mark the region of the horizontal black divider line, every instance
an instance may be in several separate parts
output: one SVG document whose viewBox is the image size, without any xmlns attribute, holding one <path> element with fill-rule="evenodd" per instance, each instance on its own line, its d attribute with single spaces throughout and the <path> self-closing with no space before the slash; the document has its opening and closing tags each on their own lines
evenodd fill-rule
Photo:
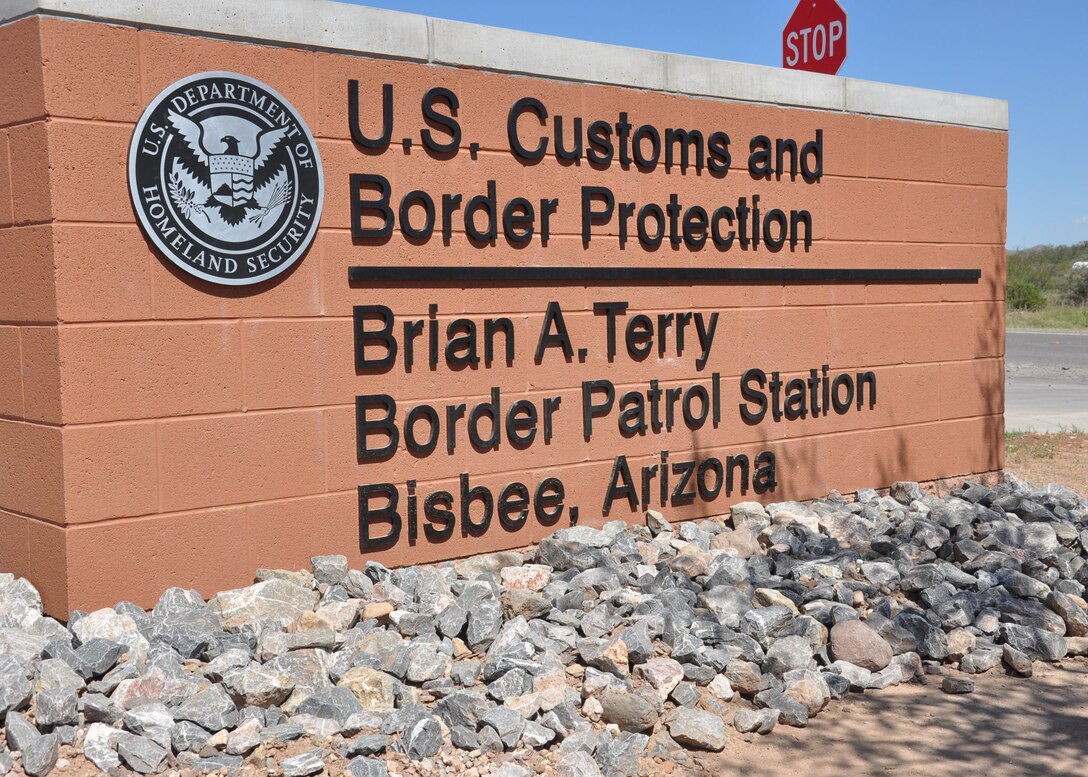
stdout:
<svg viewBox="0 0 1088 777">
<path fill-rule="evenodd" d="M 349 270 L 349 282 L 414 282 L 434 284 L 451 283 L 541 282 L 584 282 L 591 283 L 614 282 L 695 282 L 708 284 L 746 282 L 872 283 L 977 283 L 981 276 L 981 269 L 843 268 L 760 268 L 741 267 L 719 268 L 629 267 L 583 267 L 561 266 L 544 267 L 496 266 L 351 266 Z"/>
</svg>

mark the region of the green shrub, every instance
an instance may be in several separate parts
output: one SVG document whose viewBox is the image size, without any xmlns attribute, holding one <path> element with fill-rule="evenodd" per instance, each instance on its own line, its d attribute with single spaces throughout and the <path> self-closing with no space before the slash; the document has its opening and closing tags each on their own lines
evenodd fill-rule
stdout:
<svg viewBox="0 0 1088 777">
<path fill-rule="evenodd" d="M 1067 304 L 1084 307 L 1088 304 L 1088 268 L 1071 269 L 1065 279 L 1063 293 L 1064 300 Z"/>
<path fill-rule="evenodd" d="M 1046 306 L 1048 300 L 1038 286 L 1029 281 L 1019 280 L 1013 280 L 1007 284 L 1007 305 L 1014 310 L 1039 310 Z"/>
<path fill-rule="evenodd" d="M 1026 281 L 1032 283 L 1044 293 L 1056 292 L 1063 281 L 1063 275 L 1074 261 L 1088 259 L 1088 240 L 1074 245 L 1045 245 L 1029 248 L 1009 251 L 1007 255 L 1007 276 L 1010 287 L 1014 281 Z"/>
</svg>

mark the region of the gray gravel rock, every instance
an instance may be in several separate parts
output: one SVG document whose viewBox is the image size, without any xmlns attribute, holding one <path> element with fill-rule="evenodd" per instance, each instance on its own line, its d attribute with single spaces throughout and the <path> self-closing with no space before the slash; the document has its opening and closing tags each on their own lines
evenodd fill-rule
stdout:
<svg viewBox="0 0 1088 777">
<path fill-rule="evenodd" d="M 1020 598 L 1044 598 L 1051 592 L 1049 586 L 1027 575 L 1011 569 L 1001 568 L 994 573 L 998 583 L 1011 593 Z"/>
<path fill-rule="evenodd" d="M 21 752 L 21 764 L 23 769 L 29 777 L 44 777 L 51 772 L 56 765 L 59 757 L 59 739 L 56 734 L 51 733 L 42 736 L 28 744 Z"/>
<path fill-rule="evenodd" d="M 0 655 L 6 655 L 15 662 L 25 666 L 39 657 L 50 640 L 46 637 L 34 635 L 25 630 L 17 628 L 0 628 Z"/>
<path fill-rule="evenodd" d="M 832 699 L 839 699 L 844 697 L 850 690 L 850 681 L 845 677 L 825 671 L 822 675 L 828 687 Z"/>
<path fill-rule="evenodd" d="M 84 738 L 82 749 L 85 756 L 104 773 L 120 767 L 120 760 L 117 750 L 117 743 L 123 732 L 102 723 L 90 723 Z"/>
<path fill-rule="evenodd" d="M 651 534 L 655 537 L 663 533 L 672 531 L 672 527 L 662 514 L 655 510 L 648 510 L 646 514 L 646 524 Z"/>
<path fill-rule="evenodd" d="M 465 660 L 453 662 L 450 667 L 450 677 L 454 682 L 463 687 L 470 687 L 474 685 L 480 676 L 481 670 L 481 664 L 477 661 Z"/>
<path fill-rule="evenodd" d="M 12 712 L 7 715 L 4 730 L 8 749 L 15 751 L 21 751 L 41 737 L 41 733 L 24 715 Z"/>
<path fill-rule="evenodd" d="M 694 707 L 702 699 L 702 694 L 698 688 L 693 684 L 689 682 L 680 682 L 668 697 L 679 706 L 688 707 Z"/>
<path fill-rule="evenodd" d="M 1000 635 L 1004 642 L 1019 650 L 1033 660 L 1054 661 L 1064 657 L 1068 651 L 1068 647 L 1064 638 L 1051 632 L 1036 628 L 1009 623 L 1004 623 L 1001 627 Z"/>
<path fill-rule="evenodd" d="M 327 585 L 338 585 L 346 579 L 349 569 L 348 559 L 341 555 L 314 556 L 311 560 L 311 565 L 314 577 L 318 582 Z"/>
<path fill-rule="evenodd" d="M 1032 661 L 1026 654 L 1010 645 L 1006 644 L 1002 646 L 1002 660 L 1011 673 L 1015 674 L 1022 677 L 1030 677 L 1033 672 Z"/>
<path fill-rule="evenodd" d="M 224 629 L 234 632 L 241 629 L 279 626 L 284 628 L 305 612 L 313 612 L 320 596 L 317 592 L 283 579 L 271 579 L 248 587 L 219 593 L 208 602 L 208 609 L 218 617 Z"/>
<path fill-rule="evenodd" d="M 767 708 L 774 708 L 779 710 L 778 720 L 785 725 L 796 727 L 806 727 L 809 720 L 808 708 L 803 704 L 784 692 L 773 688 L 770 688 L 756 695 L 753 700 L 758 707 Z"/>
<path fill-rule="evenodd" d="M 218 754 L 201 758 L 193 763 L 192 767 L 200 773 L 236 774 L 243 764 L 243 758 L 240 756 L 234 756 L 226 754 Z"/>
<path fill-rule="evenodd" d="M 814 665 L 812 644 L 805 637 L 797 636 L 787 636 L 776 640 L 772 643 L 767 651 L 764 667 L 766 671 L 776 675 L 782 675 L 792 670 L 807 668 Z"/>
<path fill-rule="evenodd" d="M 460 636 L 466 626 L 468 615 L 468 605 L 460 601 L 456 601 L 447 606 L 436 616 L 435 623 L 438 633 L 451 639 Z"/>
<path fill-rule="evenodd" d="M 384 762 L 378 759 L 365 757 L 359 757 L 353 759 L 346 768 L 346 772 L 353 777 L 387 777 L 389 773 L 388 768 Z"/>
<path fill-rule="evenodd" d="M 379 734 L 367 734 L 358 737 L 345 744 L 341 751 L 346 757 L 363 756 L 369 756 L 379 754 L 385 751 L 388 746 L 390 741 L 388 736 Z"/>
<path fill-rule="evenodd" d="M 890 488 L 890 496 L 901 504 L 908 505 L 916 501 L 920 501 L 924 500 L 925 496 L 917 482 L 897 481 Z"/>
<path fill-rule="evenodd" d="M 324 771 L 323 750 L 315 750 L 282 760 L 279 765 L 284 777 L 306 777 Z"/>
<path fill-rule="evenodd" d="M 149 637 L 153 643 L 168 645 L 175 650 L 184 658 L 199 658 L 215 654 L 224 633 L 216 616 L 205 607 L 195 591 L 182 593 L 189 594 L 197 600 L 195 604 L 186 597 L 183 606 L 172 609 L 165 615 L 153 617 L 150 628 Z"/>
<path fill-rule="evenodd" d="M 92 693 L 88 693 L 80 698 L 80 710 L 88 723 L 97 723 L 113 724 L 121 718 L 122 712 L 114 702 L 105 695 Z"/>
<path fill-rule="evenodd" d="M 78 665 L 72 667 L 87 680 L 103 676 L 113 668 L 128 649 L 126 645 L 102 638 L 92 638 L 79 646 L 75 652 L 78 659 Z"/>
<path fill-rule="evenodd" d="M 791 620 L 793 613 L 787 607 L 780 605 L 750 610 L 743 615 L 741 621 L 742 627 L 746 633 L 762 645 L 767 646 L 772 636 L 779 636 L 785 625 Z"/>
<path fill-rule="evenodd" d="M 295 682 L 289 673 L 277 670 L 267 664 L 263 665 L 253 664 L 241 669 L 229 672 L 222 677 L 224 687 L 237 705 L 265 708 L 282 704 L 289 698 L 295 687 Z"/>
<path fill-rule="evenodd" d="M 728 741 L 723 720 L 714 714 L 701 710 L 678 708 L 668 715 L 665 722 L 671 737 L 680 744 L 689 748 L 719 752 L 724 749 Z"/>
<path fill-rule="evenodd" d="M 946 676 L 942 681 L 941 687 L 944 692 L 950 694 L 966 694 L 973 693 L 975 689 L 975 682 L 971 678 L 952 676 Z"/>
<path fill-rule="evenodd" d="M 930 622 L 923 616 L 915 612 L 904 611 L 895 616 L 891 626 L 891 633 L 882 630 L 882 635 L 893 645 L 893 652 L 897 654 L 910 651 L 916 651 L 924 658 L 942 660 L 948 657 L 948 636 L 942 628 Z"/>
<path fill-rule="evenodd" d="M 493 706 L 479 694 L 460 691 L 448 695 L 439 701 L 435 708 L 435 712 L 449 727 L 462 726 L 474 731 L 481 715 Z"/>
<path fill-rule="evenodd" d="M 285 742 L 294 741 L 300 738 L 305 734 L 305 730 L 299 725 L 291 723 L 281 724 L 268 726 L 262 732 L 262 739 L 265 741 Z"/>
<path fill-rule="evenodd" d="M 173 717 L 165 705 L 156 702 L 140 706 L 124 713 L 123 718 L 124 727 L 130 732 L 147 738 L 164 748 L 171 747 L 172 734 L 175 724 Z"/>
<path fill-rule="evenodd" d="M 582 660 L 586 665 L 625 678 L 629 673 L 629 659 L 627 645 L 622 639 L 586 639 L 579 646 L 579 653 Z"/>
<path fill-rule="evenodd" d="M 340 686 L 321 688 L 300 703 L 296 708 L 296 713 L 303 715 L 310 715 L 335 721 L 341 726 L 345 724 L 351 716 L 363 712 L 364 708 L 351 688 Z"/>
<path fill-rule="evenodd" d="M 599 767 L 591 754 L 581 750 L 576 750 L 564 753 L 556 763 L 555 770 L 558 777 L 601 777 L 602 774 Z"/>
<path fill-rule="evenodd" d="M 535 749 L 539 749 L 545 747 L 556 739 L 556 732 L 532 720 L 527 720 L 520 739 L 521 744 Z"/>
<path fill-rule="evenodd" d="M 406 752 L 412 760 L 417 761 L 436 755 L 441 747 L 443 741 L 441 727 L 437 718 L 430 716 L 425 716 L 410 727 L 406 735 Z"/>
<path fill-rule="evenodd" d="M 214 685 L 187 699 L 174 713 L 175 720 L 187 720 L 213 732 L 234 727 L 238 719 L 238 711 L 234 703 L 222 686 Z"/>
<path fill-rule="evenodd" d="M 34 687 L 37 691 L 58 689 L 79 692 L 85 688 L 85 682 L 67 663 L 59 659 L 43 659 L 39 665 L 37 680 Z"/>
<path fill-rule="evenodd" d="M 171 748 L 178 753 L 189 751 L 198 752 L 203 749 L 210 736 L 209 732 L 197 725 L 188 721 L 179 721 L 171 730 Z"/>
<path fill-rule="evenodd" d="M 508 707 L 501 706 L 492 708 L 480 716 L 479 722 L 481 731 L 488 728 L 492 729 L 499 739 L 505 749 L 513 749 L 520 739 L 526 721 L 519 713 Z"/>
<path fill-rule="evenodd" d="M 606 728 L 599 737 L 595 753 L 595 759 L 604 774 L 619 777 L 633 777 L 640 772 L 640 756 L 646 749 L 649 739 L 648 735 L 625 732 L 614 738 Z"/>
<path fill-rule="evenodd" d="M 750 709 L 742 706 L 735 713 L 733 724 L 736 730 L 741 733 L 757 733 L 763 735 L 771 733 L 778 721 L 780 711 L 774 708 Z"/>
<path fill-rule="evenodd" d="M 962 657 L 960 661 L 960 667 L 961 671 L 971 674 L 979 674 L 990 670 L 1000 665 L 1002 660 L 1002 654 L 1000 650 L 996 648 L 983 648 L 972 652 Z"/>
<path fill-rule="evenodd" d="M 652 731 L 659 718 L 659 714 L 656 707 L 638 694 L 606 692 L 597 697 L 603 710 L 602 719 L 607 723 L 615 723 L 622 731 L 635 732 L 641 732 Z"/>
<path fill-rule="evenodd" d="M 498 635 L 503 623 L 503 611 L 500 604 L 492 600 L 484 600 L 475 605 L 468 613 L 466 634 L 468 646 L 474 650 L 480 650 L 488 648 Z"/>
<path fill-rule="evenodd" d="M 1059 615 L 1066 625 L 1065 636 L 1078 637 L 1088 636 L 1088 613 L 1076 603 L 1072 597 L 1055 589 L 1047 595 L 1045 602 L 1046 606 Z"/>
<path fill-rule="evenodd" d="M 43 690 L 36 694 L 34 699 L 35 721 L 38 726 L 49 728 L 67 725 L 77 725 L 79 721 L 77 690 L 60 688 Z"/>
<path fill-rule="evenodd" d="M 450 728 L 450 739 L 454 746 L 463 750 L 474 750 L 480 747 L 479 739 L 475 730 L 467 727 L 458 725 Z"/>
<path fill-rule="evenodd" d="M 165 767 L 168 751 L 147 738 L 124 732 L 120 732 L 117 737 L 117 752 L 122 762 L 132 770 L 141 774 L 155 774 L 161 772 Z"/>
<path fill-rule="evenodd" d="M 490 697 L 500 702 L 520 696 L 528 691 L 532 686 L 532 678 L 524 669 L 516 668 L 504 673 L 488 684 L 487 692 Z"/>
<path fill-rule="evenodd" d="M 27 676 L 28 672 L 24 665 L 13 657 L 0 655 L 0 721 L 4 720 L 9 711 L 24 709 L 29 702 L 33 693 L 33 686 Z"/>
</svg>

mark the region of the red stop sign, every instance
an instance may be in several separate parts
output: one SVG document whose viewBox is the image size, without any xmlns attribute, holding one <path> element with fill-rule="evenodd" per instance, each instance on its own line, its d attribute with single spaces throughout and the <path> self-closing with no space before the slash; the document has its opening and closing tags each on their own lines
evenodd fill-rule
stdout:
<svg viewBox="0 0 1088 777">
<path fill-rule="evenodd" d="M 847 49 L 847 29 L 846 14 L 835 0 L 801 0 L 783 30 L 783 67 L 833 75 L 837 73 L 846 57 Z"/>
</svg>

